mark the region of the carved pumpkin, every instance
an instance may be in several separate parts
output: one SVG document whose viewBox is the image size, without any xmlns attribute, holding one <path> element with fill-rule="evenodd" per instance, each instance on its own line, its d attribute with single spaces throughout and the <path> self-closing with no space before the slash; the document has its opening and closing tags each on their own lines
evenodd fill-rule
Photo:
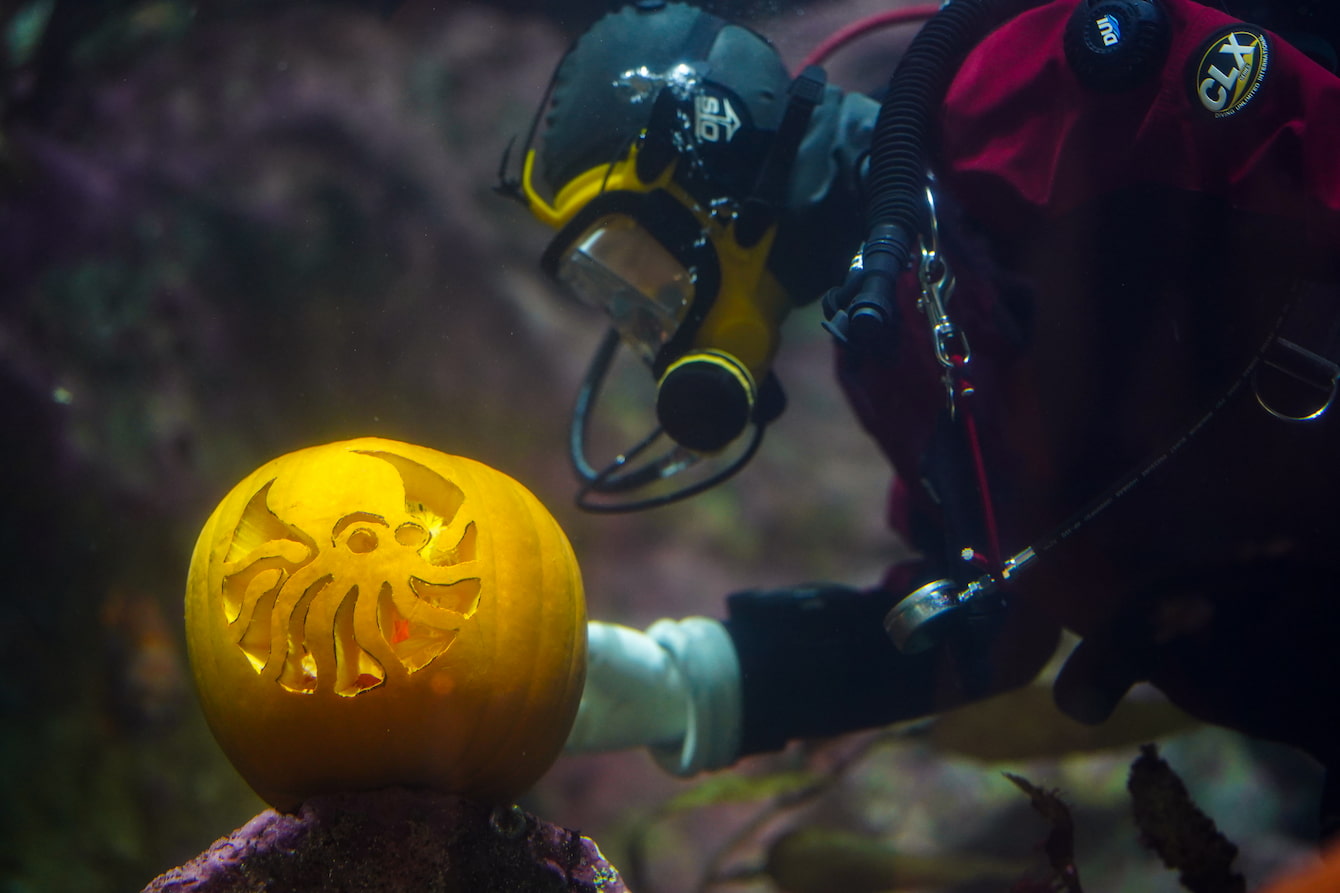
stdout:
<svg viewBox="0 0 1340 893">
<path fill-rule="evenodd" d="M 224 752 L 257 793 L 275 807 L 290 811 L 309 795 L 396 785 L 427 786 L 493 802 L 508 802 L 538 779 L 557 757 L 575 716 L 586 669 L 586 621 L 580 572 L 567 538 L 551 515 L 529 491 L 505 474 L 469 459 L 387 439 L 365 438 L 300 450 L 269 462 L 244 479 L 225 497 L 204 526 L 192 558 L 186 597 L 186 622 L 191 661 L 205 715 Z"/>
</svg>

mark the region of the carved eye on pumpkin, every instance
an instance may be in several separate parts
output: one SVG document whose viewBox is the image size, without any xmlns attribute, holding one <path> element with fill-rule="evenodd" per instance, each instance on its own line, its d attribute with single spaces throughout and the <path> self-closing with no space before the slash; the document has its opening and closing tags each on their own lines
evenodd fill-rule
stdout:
<svg viewBox="0 0 1340 893">
<path fill-rule="evenodd" d="M 519 483 L 485 465 L 406 444 L 370 438 L 302 450 L 267 463 L 233 489 L 206 524 L 193 557 L 187 595 L 188 643 L 205 713 L 222 747 L 259 794 L 276 806 L 289 809 L 310 794 L 394 784 L 429 785 L 487 799 L 506 800 L 533 783 L 558 754 L 575 714 L 585 667 L 585 619 L 580 576 L 568 542 L 551 515 Z"/>
</svg>

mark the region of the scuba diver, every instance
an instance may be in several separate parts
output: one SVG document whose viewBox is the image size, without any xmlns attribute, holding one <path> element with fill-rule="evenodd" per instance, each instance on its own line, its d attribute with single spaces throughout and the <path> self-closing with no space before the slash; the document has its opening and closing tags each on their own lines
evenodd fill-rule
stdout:
<svg viewBox="0 0 1340 893">
<path fill-rule="evenodd" d="M 1053 686 L 1058 706 L 1083 722 L 1102 722 L 1134 683 L 1148 680 L 1193 717 L 1296 747 L 1340 769 L 1340 571 L 1336 397 L 1340 355 L 1340 30 L 1333 5 L 1285 0 L 952 0 L 934 12 L 893 68 L 883 101 L 831 85 L 815 63 L 791 73 L 764 36 L 687 4 L 643 0 L 599 19 L 561 60 L 524 150 L 505 161 L 501 187 L 557 232 L 540 262 L 562 286 L 607 313 L 612 324 L 578 396 L 570 442 L 584 506 L 601 512 L 647 508 L 702 491 L 743 467 L 786 402 L 773 368 L 782 320 L 793 307 L 819 300 L 845 395 L 894 468 L 887 520 L 919 553 L 868 588 L 822 583 L 728 595 L 725 619 L 663 620 L 644 632 L 593 622 L 590 675 L 570 750 L 648 746 L 664 767 L 687 775 L 788 743 L 925 716 L 1032 681 L 1067 628 L 1080 638 Z M 656 380 L 655 428 L 603 467 L 587 458 L 586 430 L 612 357 L 622 344 L 641 358 Z M 1326 799 L 1324 830 L 1339 829 L 1340 800 Z"/>
</svg>

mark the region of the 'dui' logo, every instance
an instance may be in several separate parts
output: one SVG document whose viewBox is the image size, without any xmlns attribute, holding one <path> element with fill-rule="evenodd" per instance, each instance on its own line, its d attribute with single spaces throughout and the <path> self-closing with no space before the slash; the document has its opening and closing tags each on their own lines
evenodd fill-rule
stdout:
<svg viewBox="0 0 1340 893">
<path fill-rule="evenodd" d="M 1097 27 L 1103 43 L 1106 48 L 1117 44 L 1120 40 L 1120 28 L 1118 22 L 1110 15 L 1106 15 L 1094 22 Z"/>
<path fill-rule="evenodd" d="M 1217 118 L 1229 117 L 1242 110 L 1258 94 L 1267 72 L 1270 52 L 1266 36 L 1262 31 L 1245 25 L 1238 25 L 1218 31 L 1205 45 L 1192 72 L 1191 87 L 1198 104 Z"/>
</svg>

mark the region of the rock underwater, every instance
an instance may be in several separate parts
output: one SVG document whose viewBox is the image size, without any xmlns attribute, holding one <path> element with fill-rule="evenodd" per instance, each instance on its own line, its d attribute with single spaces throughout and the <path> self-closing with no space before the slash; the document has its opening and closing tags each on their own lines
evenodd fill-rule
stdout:
<svg viewBox="0 0 1340 893">
<path fill-rule="evenodd" d="M 577 833 L 541 820 L 517 807 L 495 810 L 480 803 L 440 792 L 391 789 L 381 791 L 330 795 L 309 799 L 292 815 L 268 809 L 182 866 L 167 871 L 145 887 L 143 893 L 237 893 L 327 891 L 366 891 L 370 893 L 401 891 L 573 891 L 577 893 L 628 893 L 616 869 L 605 860 L 595 843 Z"/>
</svg>

